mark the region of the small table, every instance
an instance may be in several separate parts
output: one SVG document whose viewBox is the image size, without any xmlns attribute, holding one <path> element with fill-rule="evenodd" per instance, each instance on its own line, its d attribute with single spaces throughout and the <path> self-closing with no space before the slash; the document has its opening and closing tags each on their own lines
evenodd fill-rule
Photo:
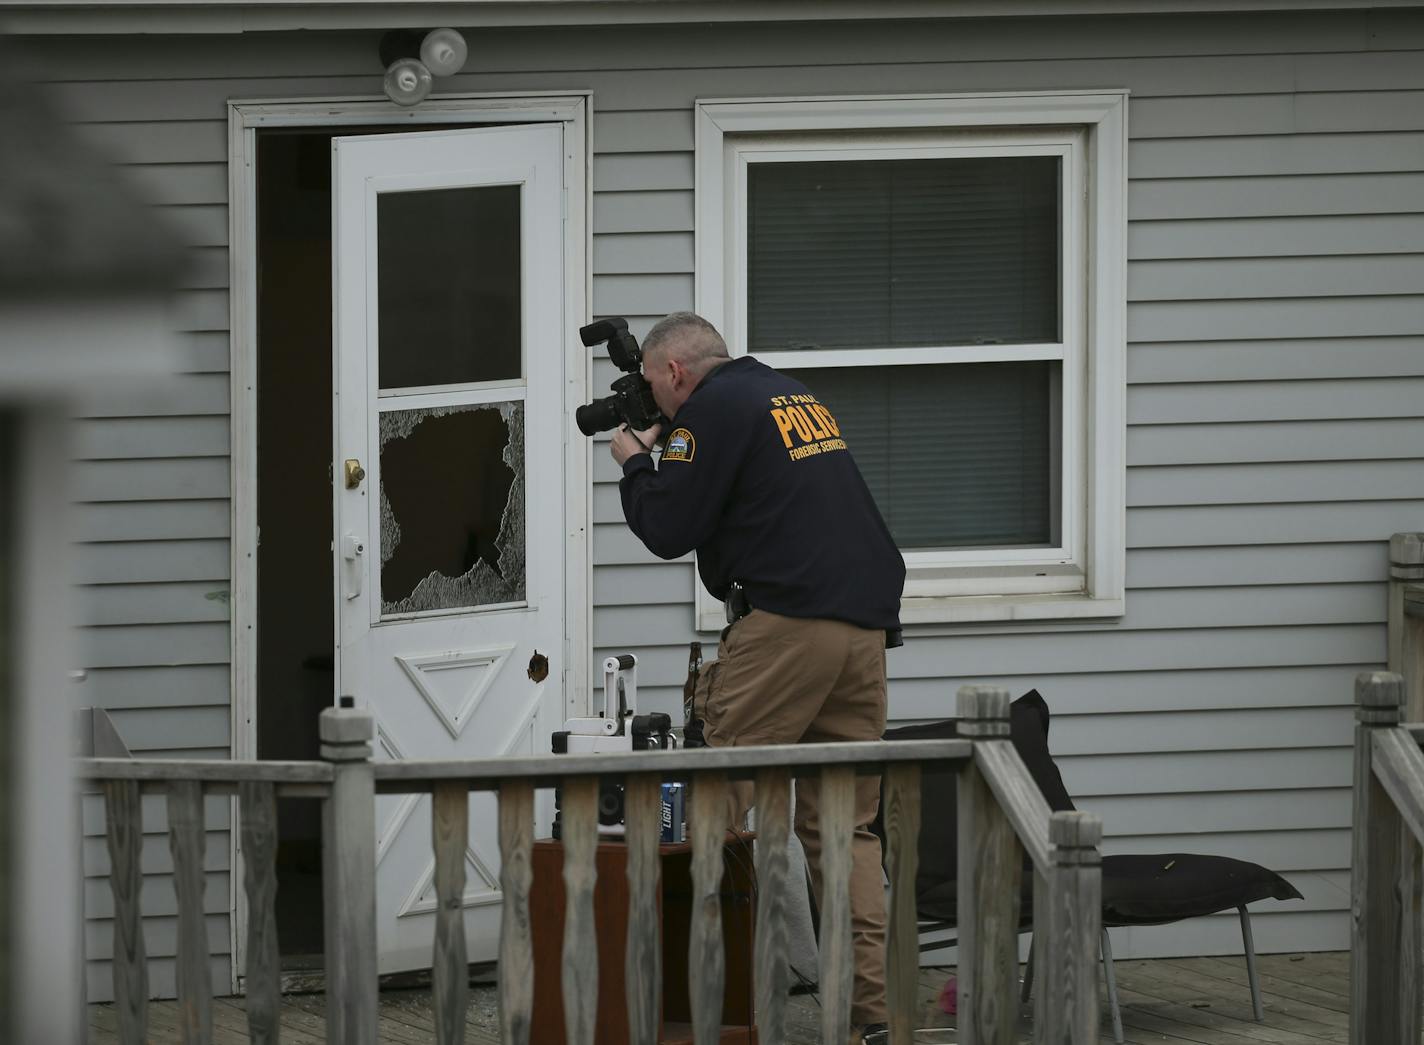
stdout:
<svg viewBox="0 0 1424 1045">
<path fill-rule="evenodd" d="M 724 872 L 720 894 L 726 970 L 721 1045 L 758 1045 L 754 1024 L 753 941 L 755 883 L 751 834 L 728 836 L 723 852 Z M 562 843 L 547 838 L 533 842 L 530 905 L 534 968 L 534 991 L 531 1041 L 544 1045 L 558 1045 L 566 1041 L 561 975 L 565 904 Z M 597 845 L 594 912 L 599 968 L 595 1045 L 625 1045 L 629 1038 L 624 979 L 629 902 L 625 843 L 619 838 L 607 838 Z M 688 982 L 688 955 L 692 897 L 690 842 L 659 845 L 661 877 L 657 900 L 661 930 L 663 990 L 658 1041 L 662 1045 L 693 1045 Z"/>
</svg>

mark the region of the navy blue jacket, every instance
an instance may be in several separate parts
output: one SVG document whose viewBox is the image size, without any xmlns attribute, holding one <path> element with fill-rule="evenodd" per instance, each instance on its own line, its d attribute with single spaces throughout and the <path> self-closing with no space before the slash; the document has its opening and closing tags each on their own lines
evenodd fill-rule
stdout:
<svg viewBox="0 0 1424 1045">
<path fill-rule="evenodd" d="M 731 581 L 741 581 L 751 606 L 786 616 L 843 620 L 867 628 L 898 629 L 905 564 L 842 437 L 834 417 L 801 383 L 747 356 L 722 364 L 703 378 L 670 423 L 670 432 L 658 467 L 647 453 L 627 459 L 619 489 L 628 526 L 654 554 L 669 560 L 696 549 L 701 580 L 715 598 L 725 599 Z"/>
</svg>

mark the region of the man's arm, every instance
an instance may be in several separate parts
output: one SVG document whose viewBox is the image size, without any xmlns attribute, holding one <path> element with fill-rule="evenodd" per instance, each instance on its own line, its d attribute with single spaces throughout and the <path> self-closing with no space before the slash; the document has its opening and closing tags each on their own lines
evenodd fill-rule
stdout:
<svg viewBox="0 0 1424 1045">
<path fill-rule="evenodd" d="M 654 468 L 651 457 L 626 442 L 611 448 L 617 461 L 619 449 L 634 449 L 621 463 L 625 474 L 619 484 L 625 521 L 650 551 L 664 559 L 677 558 L 708 542 L 715 531 L 734 481 L 739 457 L 738 448 L 727 444 L 739 437 L 718 426 L 704 423 L 684 410 L 679 417 L 679 425 L 670 435 L 658 467 Z M 636 433 L 622 433 L 630 439 L 637 439 Z M 638 445 L 648 445 L 638 438 Z"/>
</svg>

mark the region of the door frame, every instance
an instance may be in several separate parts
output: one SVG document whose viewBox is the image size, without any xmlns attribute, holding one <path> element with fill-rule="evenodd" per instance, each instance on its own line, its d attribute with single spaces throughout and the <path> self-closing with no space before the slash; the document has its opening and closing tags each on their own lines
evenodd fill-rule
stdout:
<svg viewBox="0 0 1424 1045">
<path fill-rule="evenodd" d="M 383 97 L 312 98 L 273 100 L 233 100 L 228 103 L 229 172 L 231 561 L 230 623 L 231 633 L 231 758 L 255 759 L 257 751 L 257 524 L 256 131 L 261 128 L 288 127 L 332 128 L 380 125 L 433 129 L 445 124 L 514 123 L 562 123 L 564 130 L 565 327 L 564 436 L 565 506 L 564 704 L 570 717 L 588 714 L 592 656 L 591 441 L 571 436 L 573 411 L 590 398 L 592 355 L 578 340 L 577 327 L 589 321 L 592 306 L 591 147 L 589 132 L 593 96 L 591 90 L 442 96 L 403 110 Z M 247 908 L 237 804 L 234 798 L 230 823 L 230 916 L 233 992 L 237 992 L 246 969 Z"/>
</svg>

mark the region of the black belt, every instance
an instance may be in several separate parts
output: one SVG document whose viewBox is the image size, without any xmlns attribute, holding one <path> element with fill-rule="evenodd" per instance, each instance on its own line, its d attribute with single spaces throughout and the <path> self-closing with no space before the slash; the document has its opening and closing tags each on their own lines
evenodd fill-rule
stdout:
<svg viewBox="0 0 1424 1045">
<path fill-rule="evenodd" d="M 725 618 L 729 627 L 748 615 L 753 609 L 740 582 L 733 582 L 729 587 L 727 596 L 724 600 Z M 902 629 L 898 627 L 885 629 L 885 645 L 887 649 L 903 646 L 904 642 Z"/>
</svg>

